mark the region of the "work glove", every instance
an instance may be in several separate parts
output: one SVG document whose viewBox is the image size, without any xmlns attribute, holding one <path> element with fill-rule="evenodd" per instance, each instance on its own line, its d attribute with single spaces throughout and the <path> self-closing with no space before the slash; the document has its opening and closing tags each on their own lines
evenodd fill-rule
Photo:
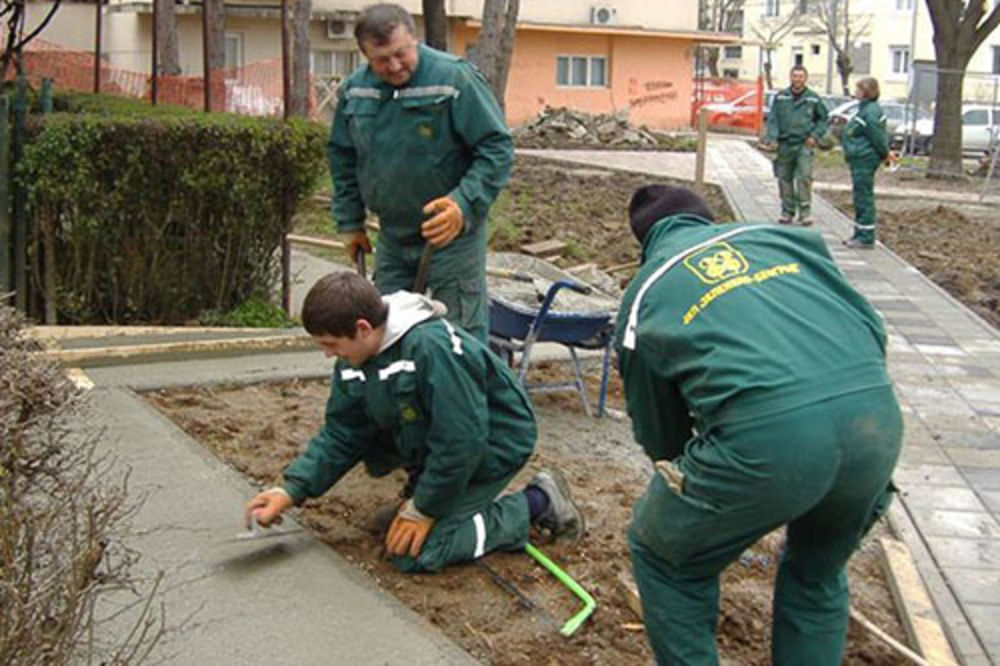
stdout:
<svg viewBox="0 0 1000 666">
<path fill-rule="evenodd" d="M 362 228 L 349 233 L 345 240 L 345 248 L 348 255 L 352 262 L 356 262 L 359 250 L 369 254 L 372 254 L 372 247 L 366 231 Z"/>
<path fill-rule="evenodd" d="M 442 197 L 429 202 L 423 209 L 424 215 L 434 215 L 422 224 L 421 231 L 424 238 L 432 245 L 436 247 L 442 247 L 448 244 L 462 232 L 464 225 L 463 213 L 460 206 L 451 197 Z"/>
<path fill-rule="evenodd" d="M 245 505 L 244 514 L 245 522 L 249 530 L 251 523 L 251 516 L 256 513 L 258 525 L 267 526 L 271 524 L 280 524 L 282 520 L 280 514 L 295 504 L 288 492 L 278 486 L 257 494 Z"/>
<path fill-rule="evenodd" d="M 813 136 L 809 136 L 805 141 L 805 145 L 810 148 L 814 148 L 816 147 L 818 142 L 817 141 Z"/>
<path fill-rule="evenodd" d="M 894 151 L 890 151 L 884 160 L 884 164 L 890 171 L 894 171 L 898 169 L 899 165 L 899 157 L 898 153 Z"/>
<path fill-rule="evenodd" d="M 412 499 L 408 499 L 400 508 L 389 527 L 385 542 L 387 556 L 391 557 L 408 555 L 414 558 L 418 556 L 430 531 L 435 523 L 434 519 L 421 513 L 416 507 Z"/>
</svg>

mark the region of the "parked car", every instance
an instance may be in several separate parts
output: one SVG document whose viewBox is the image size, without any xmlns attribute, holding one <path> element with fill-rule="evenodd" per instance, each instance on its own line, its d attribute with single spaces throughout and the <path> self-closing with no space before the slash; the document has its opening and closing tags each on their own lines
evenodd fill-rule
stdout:
<svg viewBox="0 0 1000 666">
<path fill-rule="evenodd" d="M 757 92 L 752 90 L 731 101 L 707 104 L 703 108 L 708 110 L 708 126 L 720 127 L 753 128 L 755 115 L 757 110 Z"/>
<path fill-rule="evenodd" d="M 879 101 L 886 117 L 886 128 L 890 137 L 905 127 L 911 125 L 911 116 L 914 112 L 913 108 L 903 103 L 891 101 Z M 843 128 L 857 112 L 860 104 L 859 100 L 852 100 L 842 104 L 831 111 L 829 121 L 832 132 L 839 137 Z M 917 120 L 928 117 L 927 113 L 921 110 L 916 110 L 916 116 Z"/>
<path fill-rule="evenodd" d="M 962 151 L 970 153 L 981 153 L 990 149 L 1000 136 L 1000 108 L 985 105 L 965 104 L 962 108 Z M 929 154 L 932 148 L 935 128 L 933 116 L 927 113 L 912 124 L 907 123 L 900 126 L 891 134 L 891 142 L 894 147 L 906 146 L 911 152 Z"/>
</svg>

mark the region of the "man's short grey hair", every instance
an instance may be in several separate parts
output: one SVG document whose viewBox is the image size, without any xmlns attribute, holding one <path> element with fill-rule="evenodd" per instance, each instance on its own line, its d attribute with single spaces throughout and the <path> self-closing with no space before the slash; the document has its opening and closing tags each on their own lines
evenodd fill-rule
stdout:
<svg viewBox="0 0 1000 666">
<path fill-rule="evenodd" d="M 388 43 L 393 33 L 397 27 L 402 26 L 412 35 L 416 35 L 416 29 L 412 16 L 402 7 L 396 4 L 388 3 L 379 3 L 364 8 L 357 20 L 354 32 L 355 38 L 360 47 L 364 41 L 371 41 L 377 46 L 382 46 Z"/>
</svg>

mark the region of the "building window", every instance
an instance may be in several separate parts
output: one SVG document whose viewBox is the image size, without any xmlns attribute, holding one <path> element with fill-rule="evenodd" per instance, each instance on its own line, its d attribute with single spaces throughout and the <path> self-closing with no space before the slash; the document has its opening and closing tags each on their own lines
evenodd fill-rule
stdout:
<svg viewBox="0 0 1000 666">
<path fill-rule="evenodd" d="M 906 75 L 909 71 L 909 66 L 910 52 L 908 46 L 890 46 L 890 70 L 893 75 Z"/>
<path fill-rule="evenodd" d="M 992 61 L 993 63 L 992 68 L 992 74 L 1000 74 L 1000 46 L 992 46 L 992 53 L 993 56 Z"/>
<path fill-rule="evenodd" d="M 816 56 L 820 55 L 821 51 L 821 46 L 817 44 L 813 44 L 812 46 L 811 44 L 811 55 Z"/>
<path fill-rule="evenodd" d="M 315 76 L 323 78 L 344 78 L 351 74 L 360 64 L 360 51 L 326 50 L 313 50 L 310 55 L 310 63 L 311 73 Z"/>
<path fill-rule="evenodd" d="M 742 46 L 724 46 L 724 52 L 723 57 L 726 59 L 738 59 L 742 58 Z"/>
<path fill-rule="evenodd" d="M 765 0 L 764 5 L 764 17 L 776 17 L 780 15 L 779 0 Z"/>
<path fill-rule="evenodd" d="M 898 11 L 912 11 L 914 7 L 914 0 L 895 0 L 895 9 Z"/>
<path fill-rule="evenodd" d="M 608 87 L 607 57 L 602 56 L 557 56 L 556 63 L 556 86 L 575 87 Z"/>
<path fill-rule="evenodd" d="M 228 69 L 243 68 L 243 33 L 236 33 L 226 32 L 224 35 L 224 68 Z"/>
<path fill-rule="evenodd" d="M 722 71 L 722 75 L 724 78 L 739 79 L 739 69 L 725 68 Z"/>
<path fill-rule="evenodd" d="M 858 74 L 870 74 L 871 68 L 871 43 L 863 43 L 852 45 L 850 51 L 850 57 L 853 73 Z"/>
<path fill-rule="evenodd" d="M 804 66 L 804 56 L 803 49 L 800 45 L 792 48 L 792 61 L 794 66 Z"/>
</svg>

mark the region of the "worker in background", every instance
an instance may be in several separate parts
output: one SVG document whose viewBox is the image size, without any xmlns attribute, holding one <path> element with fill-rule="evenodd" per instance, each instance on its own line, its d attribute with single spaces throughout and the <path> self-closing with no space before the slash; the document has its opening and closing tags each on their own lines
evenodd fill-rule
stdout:
<svg viewBox="0 0 1000 666">
<path fill-rule="evenodd" d="M 788 527 L 774 594 L 772 652 L 776 666 L 832 666 L 841 664 L 848 624 L 847 560 L 891 497 L 890 477 L 900 449 L 902 419 L 885 366 L 885 333 L 879 316 L 843 277 L 818 233 L 766 225 L 716 225 L 704 200 L 686 189 L 654 185 L 637 190 L 629 208 L 631 230 L 642 245 L 642 263 L 620 306 L 616 344 L 634 436 L 654 462 L 655 472 L 644 496 L 637 502 L 628 536 L 649 639 L 659 664 L 716 665 L 715 635 L 721 571 L 761 537 L 784 525 Z"/>
<path fill-rule="evenodd" d="M 843 152 L 851 173 L 853 205 L 855 210 L 854 232 L 851 238 L 844 241 L 844 245 L 857 249 L 872 249 L 875 243 L 876 219 L 874 196 L 874 175 L 881 163 L 892 164 L 897 158 L 890 150 L 886 128 L 886 117 L 878 101 L 880 93 L 878 81 L 870 76 L 857 81 L 855 95 L 860 102 L 857 111 L 844 128 L 841 137 Z"/>
<path fill-rule="evenodd" d="M 522 491 L 497 498 L 528 460 L 535 447 L 536 425 L 529 398 L 511 370 L 480 342 L 444 318 L 441 303 L 404 291 L 381 297 L 374 286 L 359 275 L 344 272 L 325 276 L 311 288 L 303 305 L 302 324 L 328 356 L 337 356 L 324 424 L 306 448 L 284 471 L 282 485 L 257 494 L 244 508 L 248 524 L 253 513 L 264 527 L 274 522 L 287 508 L 324 493 L 360 461 L 373 476 L 382 476 L 397 468 L 421 468 L 410 495 L 398 508 L 385 537 L 386 552 L 396 567 L 407 572 L 436 571 L 449 564 L 475 559 L 494 550 L 523 549 L 533 524 L 549 531 L 552 535 L 576 539 L 584 532 L 583 517 L 571 498 L 569 487 L 558 470 L 541 470 Z"/>
<path fill-rule="evenodd" d="M 811 194 L 814 150 L 825 140 L 828 129 L 828 112 L 822 99 L 813 91 L 807 87 L 808 72 L 802 65 L 795 65 L 790 72 L 790 86 L 776 95 L 767 118 L 764 145 L 777 151 L 773 164 L 774 173 L 778 181 L 781 204 L 781 213 L 778 221 L 782 224 L 797 223 L 805 227 L 813 224 L 811 213 Z"/>
<path fill-rule="evenodd" d="M 489 207 L 507 181 L 513 158 L 513 142 L 497 102 L 484 77 L 469 62 L 418 43 L 412 17 L 398 4 L 376 4 L 363 9 L 356 23 L 355 38 L 368 63 L 350 76 L 340 88 L 327 151 L 334 187 L 332 210 L 338 230 L 346 235 L 347 252 L 353 259 L 359 251 L 372 252 L 365 227 L 366 209 L 377 214 L 380 226 L 375 281 L 381 294 L 412 288 L 426 243 L 435 247 L 427 283 L 434 298 L 447 306 L 449 319 L 485 342 L 489 331 L 485 280 L 486 220 Z"/>
</svg>

